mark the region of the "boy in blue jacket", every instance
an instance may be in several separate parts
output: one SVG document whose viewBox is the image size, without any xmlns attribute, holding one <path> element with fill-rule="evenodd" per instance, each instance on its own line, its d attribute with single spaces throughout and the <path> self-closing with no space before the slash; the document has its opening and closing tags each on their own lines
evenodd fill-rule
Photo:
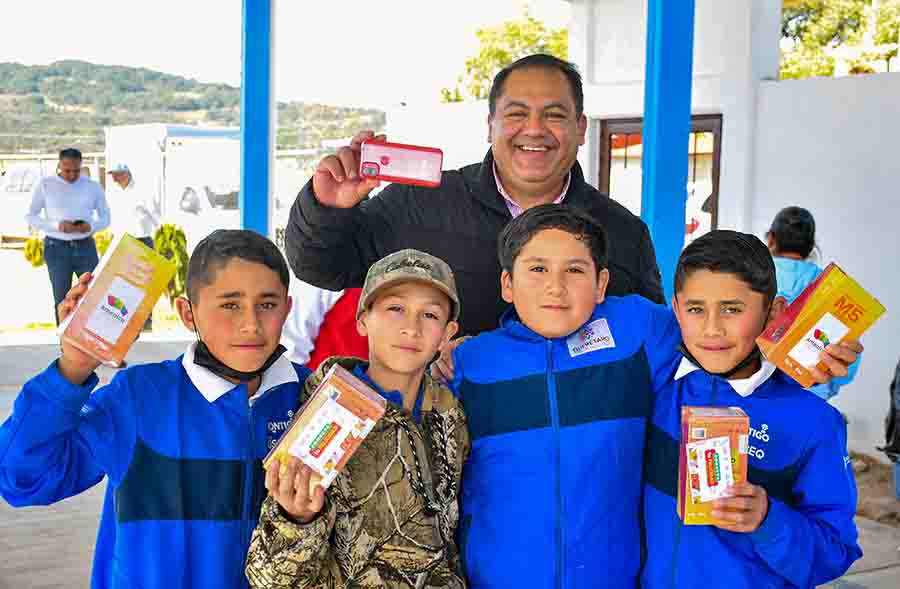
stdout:
<svg viewBox="0 0 900 589">
<path fill-rule="evenodd" d="M 846 447 L 846 426 L 839 412 L 761 358 L 755 339 L 781 310 L 784 300 L 777 297 L 775 266 L 766 246 L 756 236 L 730 231 L 713 231 L 692 242 L 682 253 L 676 271 L 672 305 L 681 328 L 683 346 L 674 377 L 658 393 L 648 439 L 644 509 L 648 559 L 641 575 L 643 588 L 690 588 L 720 583 L 734 589 L 766 587 L 814 587 L 841 576 L 861 554 L 854 520 L 856 489 Z M 720 522 L 710 526 L 683 526 L 676 512 L 681 406 L 741 407 L 750 417 L 748 481 L 734 486 L 734 497 L 715 501 L 713 515 Z"/>
<path fill-rule="evenodd" d="M 653 406 L 653 392 L 671 375 L 667 371 L 681 337 L 671 312 L 638 296 L 606 297 L 608 251 L 605 232 L 589 215 L 562 205 L 540 205 L 509 222 L 498 241 L 503 299 L 515 305 L 502 316 L 500 328 L 468 340 L 453 352 L 454 386 L 464 404 L 473 447 L 464 472 L 461 506 L 460 548 L 470 585 L 476 588 L 543 587 L 636 587 L 641 559 L 640 503 L 646 426 Z"/>
<path fill-rule="evenodd" d="M 97 361 L 64 342 L 60 359 L 25 384 L 9 417 L 0 428 L 0 493 L 13 506 L 48 505 L 79 493 L 108 478 L 94 558 L 91 586 L 96 589 L 135 587 L 167 589 L 213 587 L 247 587 L 242 566 L 265 492 L 261 460 L 291 420 L 299 390 L 310 371 L 283 358 L 284 348 L 279 345 L 282 327 L 290 308 L 288 267 L 274 243 L 251 231 L 217 230 L 200 242 L 190 258 L 187 275 L 187 297 L 176 300 L 180 320 L 198 336 L 179 359 L 128 368 L 118 373 L 110 384 L 95 391 Z M 70 314 L 85 291 L 91 274 L 84 274 L 59 308 L 61 319 Z"/>
<path fill-rule="evenodd" d="M 657 393 L 674 377 L 681 337 L 673 311 L 637 296 L 605 297 L 608 278 L 606 233 L 590 216 L 561 204 L 536 205 L 509 223 L 498 240 L 503 299 L 515 306 L 503 315 L 500 328 L 468 340 L 452 352 L 452 386 L 464 404 L 473 447 L 464 472 L 461 504 L 460 547 L 469 583 L 473 588 L 541 587 L 600 587 L 633 588 L 638 584 L 642 552 L 641 504 L 646 436 Z M 836 357 L 827 361 L 837 373 L 856 357 L 851 350 L 832 350 Z"/>
</svg>

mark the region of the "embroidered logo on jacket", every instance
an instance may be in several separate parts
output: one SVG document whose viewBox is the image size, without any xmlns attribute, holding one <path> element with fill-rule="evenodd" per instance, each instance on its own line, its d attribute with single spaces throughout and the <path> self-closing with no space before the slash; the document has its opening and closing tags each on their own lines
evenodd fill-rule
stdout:
<svg viewBox="0 0 900 589">
<path fill-rule="evenodd" d="M 290 426 L 294 414 L 294 410 L 288 410 L 285 420 L 270 420 L 267 424 L 267 447 L 270 449 L 274 447 L 281 436 Z"/>
<path fill-rule="evenodd" d="M 588 324 L 567 339 L 567 343 L 570 356 L 575 357 L 588 352 L 615 347 L 615 342 L 605 318 L 601 318 Z"/>
<path fill-rule="evenodd" d="M 762 424 L 758 430 L 751 426 L 749 429 L 750 444 L 747 452 L 750 456 L 762 461 L 765 456 L 765 448 L 759 446 L 762 444 L 767 444 L 771 439 L 768 424 Z"/>
</svg>

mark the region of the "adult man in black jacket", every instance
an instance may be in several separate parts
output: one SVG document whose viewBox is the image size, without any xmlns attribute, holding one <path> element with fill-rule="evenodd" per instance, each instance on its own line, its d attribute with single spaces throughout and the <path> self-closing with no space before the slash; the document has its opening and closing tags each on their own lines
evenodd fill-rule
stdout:
<svg viewBox="0 0 900 589">
<path fill-rule="evenodd" d="M 578 147 L 583 144 L 588 123 L 583 113 L 583 95 L 580 75 L 570 63 L 545 55 L 531 55 L 510 65 L 495 76 L 490 95 L 489 140 L 492 145 L 483 162 L 443 173 L 440 187 L 426 188 L 393 184 L 371 199 L 366 197 L 378 183 L 358 177 L 360 142 L 374 135 L 370 132 L 359 133 L 349 145 L 322 159 L 312 180 L 301 191 L 291 211 L 286 233 L 286 253 L 296 275 L 307 282 L 333 291 L 362 285 L 368 266 L 385 255 L 405 247 L 426 251 L 447 261 L 455 273 L 461 302 L 460 333 L 471 335 L 497 327 L 499 317 L 507 306 L 500 296 L 500 268 L 496 252 L 497 235 L 513 216 L 539 203 L 562 202 L 586 210 L 606 228 L 610 239 L 610 281 L 607 293 L 613 295 L 637 293 L 663 303 L 660 276 L 648 230 L 641 220 L 587 183 L 576 160 Z"/>
</svg>

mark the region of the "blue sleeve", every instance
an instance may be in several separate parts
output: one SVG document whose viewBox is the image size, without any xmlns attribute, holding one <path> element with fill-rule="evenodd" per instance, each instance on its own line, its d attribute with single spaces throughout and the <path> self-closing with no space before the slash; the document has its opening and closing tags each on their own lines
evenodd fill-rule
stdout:
<svg viewBox="0 0 900 589">
<path fill-rule="evenodd" d="M 99 380 L 93 374 L 83 386 L 74 385 L 62 377 L 55 361 L 49 368 L 26 383 L 14 403 L 13 413 L 0 427 L 0 494 L 12 506 L 47 505 L 77 494 L 91 487 L 108 474 L 113 482 L 120 481 L 127 469 L 136 436 L 134 411 L 127 408 L 131 405 L 124 374 L 118 375 L 111 384 L 90 395 Z"/>
<path fill-rule="evenodd" d="M 859 368 L 860 363 L 862 358 L 862 353 L 860 353 L 856 360 L 848 367 L 848 374 L 844 377 L 837 378 L 833 379 L 833 380 L 838 387 L 843 386 L 850 383 L 854 380 Z"/>
<path fill-rule="evenodd" d="M 678 348 L 682 341 L 680 329 L 673 311 L 667 306 L 654 303 L 642 297 L 630 296 L 634 309 L 633 317 L 637 320 L 632 324 L 642 329 L 642 336 L 650 368 L 653 387 L 654 391 L 658 391 L 670 381 L 672 374 L 672 368 L 680 355 Z"/>
<path fill-rule="evenodd" d="M 463 377 L 463 358 L 462 351 L 466 346 L 468 342 L 464 342 L 452 351 L 452 355 L 454 372 L 453 370 L 453 378 L 446 384 L 456 398 L 458 399 Z"/>
<path fill-rule="evenodd" d="M 811 587 L 826 583 L 843 575 L 854 561 L 862 556 L 854 521 L 857 493 L 852 470 L 846 447 L 846 426 L 837 411 L 831 410 L 815 430 L 819 438 L 815 441 L 800 472 L 794 489 L 796 503 L 793 507 L 770 497 L 769 511 L 761 526 L 749 535 L 757 553 L 772 569 L 794 586 Z"/>
</svg>

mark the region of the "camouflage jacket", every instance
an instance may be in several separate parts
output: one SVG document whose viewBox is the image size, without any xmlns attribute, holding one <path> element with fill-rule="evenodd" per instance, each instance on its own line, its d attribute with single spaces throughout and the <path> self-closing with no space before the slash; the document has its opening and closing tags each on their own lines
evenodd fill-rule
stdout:
<svg viewBox="0 0 900 589">
<path fill-rule="evenodd" d="M 270 496 L 266 498 L 249 549 L 246 572 L 252 588 L 337 588 L 342 587 L 465 588 L 454 536 L 458 521 L 458 497 L 462 468 L 471 447 L 463 409 L 449 390 L 426 375 L 419 425 L 408 412 L 392 404 L 328 490 L 324 509 L 314 521 L 304 525 L 290 521 Z M 361 360 L 334 357 L 326 361 L 307 380 L 300 401 L 304 401 L 335 361 L 351 371 Z"/>
</svg>

